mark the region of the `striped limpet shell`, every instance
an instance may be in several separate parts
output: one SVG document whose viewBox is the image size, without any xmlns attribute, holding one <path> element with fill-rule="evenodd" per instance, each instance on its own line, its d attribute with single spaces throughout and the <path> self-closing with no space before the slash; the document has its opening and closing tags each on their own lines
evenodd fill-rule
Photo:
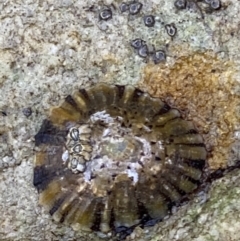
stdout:
<svg viewBox="0 0 240 241">
<path fill-rule="evenodd" d="M 172 108 L 158 98 L 154 98 L 133 86 L 122 86 L 101 83 L 87 89 L 81 89 L 66 97 L 65 101 L 59 106 L 52 109 L 48 119 L 44 120 L 40 130 L 35 137 L 37 149 L 34 171 L 34 185 L 40 193 L 40 204 L 46 207 L 56 221 L 68 223 L 76 230 L 96 231 L 103 236 L 109 236 L 125 230 L 127 234 L 137 225 L 145 226 L 153 224 L 162 219 L 169 214 L 172 206 L 180 203 L 185 197 L 196 189 L 202 181 L 207 154 L 203 140 L 192 123 L 183 119 L 177 109 Z"/>
</svg>

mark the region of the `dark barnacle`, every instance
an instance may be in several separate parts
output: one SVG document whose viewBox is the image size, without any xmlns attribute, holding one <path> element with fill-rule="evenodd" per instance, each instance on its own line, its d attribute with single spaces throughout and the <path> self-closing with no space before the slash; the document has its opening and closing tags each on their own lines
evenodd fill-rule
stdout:
<svg viewBox="0 0 240 241">
<path fill-rule="evenodd" d="M 187 8 L 186 7 L 186 0 L 176 0 L 174 3 L 175 7 L 180 10 Z"/>
<path fill-rule="evenodd" d="M 148 55 L 149 54 L 148 47 L 146 44 L 143 44 L 138 50 L 138 55 L 143 58 L 146 58 Z"/>
<path fill-rule="evenodd" d="M 152 15 L 147 15 L 143 17 L 143 19 L 145 26 L 149 27 L 153 27 L 155 24 L 155 17 Z"/>
<path fill-rule="evenodd" d="M 166 30 L 168 35 L 172 37 L 174 37 L 176 35 L 177 31 L 177 29 L 174 23 L 170 23 L 172 24 L 166 24 L 165 27 Z"/>
<path fill-rule="evenodd" d="M 102 20 L 106 21 L 112 18 L 112 12 L 110 8 L 103 8 L 99 13 L 99 19 Z"/>
<path fill-rule="evenodd" d="M 146 45 L 145 41 L 139 38 L 135 39 L 131 41 L 131 46 L 136 50 L 137 50 L 138 55 L 143 58 L 146 58 L 149 54 L 148 46 Z"/>
<path fill-rule="evenodd" d="M 131 41 L 131 46 L 135 49 L 140 49 L 144 44 L 145 46 L 145 41 L 139 38 L 135 39 Z"/>
<path fill-rule="evenodd" d="M 175 7 L 180 10 L 187 8 L 191 9 L 192 8 L 194 7 L 199 10 L 199 11 L 203 19 L 204 17 L 202 11 L 202 10 L 199 5 L 198 2 L 202 2 L 209 5 L 209 7 L 204 10 L 209 13 L 210 13 L 221 8 L 221 4 L 220 0 L 176 0 L 174 3 Z"/>
<path fill-rule="evenodd" d="M 121 13 L 125 12 L 129 10 L 129 4 L 128 3 L 122 2 L 119 6 L 119 8 L 121 12 Z"/>
<path fill-rule="evenodd" d="M 154 52 L 151 57 L 152 57 L 152 59 L 155 64 L 159 64 L 160 62 L 164 62 L 166 59 L 166 55 L 165 51 L 161 50 L 158 50 L 154 51 Z"/>
<path fill-rule="evenodd" d="M 132 1 L 129 5 L 129 14 L 134 15 L 138 14 L 142 8 L 143 4 L 137 1 Z"/>
<path fill-rule="evenodd" d="M 192 122 L 183 119 L 179 111 L 161 100 L 153 97 L 139 89 L 129 86 L 111 85 L 100 83 L 92 87 L 77 90 L 71 95 L 67 96 L 64 102 L 59 106 L 52 108 L 48 118 L 43 123 L 41 128 L 35 138 L 35 142 L 38 147 L 35 158 L 33 183 L 40 195 L 40 204 L 46 207 L 48 211 L 55 221 L 71 225 L 74 230 L 95 231 L 103 237 L 109 237 L 113 235 L 124 238 L 138 225 L 142 227 L 152 225 L 161 220 L 169 214 L 173 205 L 179 204 L 190 194 L 197 189 L 204 180 L 205 162 L 207 154 L 203 139 Z"/>
<path fill-rule="evenodd" d="M 31 107 L 26 107 L 28 108 L 24 108 L 22 111 L 23 114 L 27 117 L 31 116 L 32 112 L 32 111 Z"/>
<path fill-rule="evenodd" d="M 212 0 L 210 3 L 210 8 L 214 10 L 219 10 L 221 8 L 221 4 L 220 0 Z"/>
<path fill-rule="evenodd" d="M 215 11 L 220 9 L 221 8 L 221 4 L 220 0 L 205 0 L 205 3 L 208 4 L 208 7 L 205 9 L 206 13 L 211 13 Z"/>
</svg>

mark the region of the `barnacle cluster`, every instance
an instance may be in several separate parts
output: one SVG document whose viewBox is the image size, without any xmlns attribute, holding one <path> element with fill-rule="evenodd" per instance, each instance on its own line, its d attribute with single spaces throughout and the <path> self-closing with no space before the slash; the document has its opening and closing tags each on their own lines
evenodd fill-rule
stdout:
<svg viewBox="0 0 240 241">
<path fill-rule="evenodd" d="M 38 150 L 36 154 L 34 172 L 34 184 L 40 194 L 40 204 L 46 207 L 56 221 L 68 223 L 76 230 L 93 230 L 107 236 L 126 230 L 130 230 L 137 225 L 150 225 L 164 218 L 171 210 L 172 205 L 179 204 L 184 197 L 195 190 L 202 181 L 207 155 L 203 139 L 194 126 L 192 122 L 184 120 L 177 109 L 172 108 L 164 102 L 132 86 L 121 86 L 101 83 L 87 89 L 81 89 L 66 97 L 65 101 L 59 106 L 52 109 L 48 118 L 43 123 L 35 139 Z"/>
<path fill-rule="evenodd" d="M 138 55 L 142 58 L 146 59 L 150 59 L 156 64 L 163 62 L 166 60 L 166 55 L 165 51 L 161 49 L 157 50 L 154 49 L 150 51 L 145 41 L 138 38 L 133 40 L 132 39 L 131 45 L 136 51 Z M 119 5 L 119 9 L 121 13 L 125 13 L 126 12 L 130 15 L 135 15 L 139 14 L 143 6 L 143 4 L 137 0 L 132 0 L 134 1 L 123 2 Z M 104 6 L 99 12 L 99 20 L 107 21 L 108 20 L 112 18 L 112 11 L 110 7 Z M 143 22 L 146 27 L 154 27 L 155 23 L 155 16 L 150 14 L 142 16 Z M 168 35 L 173 39 L 177 32 L 177 29 L 174 23 L 170 23 L 165 25 L 165 29 Z M 176 2 L 175 5 L 177 4 Z"/>
<path fill-rule="evenodd" d="M 213 11 L 218 10 L 221 8 L 221 1 L 219 0 L 176 0 L 174 3 L 175 7 L 179 10 L 184 10 L 182 9 L 190 8 L 192 3 L 193 4 L 200 10 L 201 16 L 202 14 L 202 8 L 199 7 L 199 3 L 203 3 L 203 5 L 206 5 L 205 10 L 205 11 L 209 13 Z"/>
<path fill-rule="evenodd" d="M 150 51 L 145 41 L 139 38 L 132 40 L 130 44 L 131 44 L 131 47 L 133 47 L 139 56 L 143 58 L 148 58 L 152 59 L 152 61 L 156 64 L 161 63 L 159 62 L 164 62 L 166 59 L 166 54 L 164 50 L 157 50 L 154 48 Z"/>
<path fill-rule="evenodd" d="M 134 1 L 124 2 L 122 2 L 119 6 L 120 11 L 123 13 L 123 12 L 127 12 L 131 15 L 135 15 L 139 13 L 141 11 L 143 4 L 140 2 L 136 0 L 132 0 Z"/>
<path fill-rule="evenodd" d="M 203 9 L 208 13 L 210 13 L 221 8 L 221 4 L 220 0 L 174 0 L 174 6 L 179 10 L 188 9 L 194 7 L 198 9 L 203 19 L 204 18 Z M 134 39 L 131 44 L 131 45 L 136 51 L 139 56 L 148 60 L 149 56 L 155 64 L 162 62 L 166 59 L 166 54 L 164 50 L 150 51 L 146 43 L 142 40 L 137 43 L 142 45 L 136 46 L 133 42 L 137 41 Z M 142 9 L 143 4 L 137 0 L 131 0 L 133 1 L 128 1 L 120 3 L 119 8 L 120 12 L 123 13 L 127 12 L 130 15 L 135 15 L 139 14 Z M 112 11 L 110 7 L 105 6 L 99 13 L 99 20 L 108 20 L 112 18 Z M 165 29 L 167 34 L 173 39 L 177 32 L 177 26 L 173 23 L 165 24 Z M 155 19 L 156 19 L 154 15 L 149 14 L 143 16 L 143 22 L 146 27 L 154 27 L 155 23 Z M 202 4 L 204 7 L 202 9 Z"/>
</svg>

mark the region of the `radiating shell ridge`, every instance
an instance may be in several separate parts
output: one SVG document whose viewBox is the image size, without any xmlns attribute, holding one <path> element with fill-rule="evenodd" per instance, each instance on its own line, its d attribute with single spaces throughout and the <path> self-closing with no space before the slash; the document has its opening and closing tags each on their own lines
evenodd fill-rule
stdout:
<svg viewBox="0 0 240 241">
<path fill-rule="evenodd" d="M 158 98 L 153 98 L 139 89 L 129 86 L 110 85 L 101 83 L 87 89 L 81 89 L 66 97 L 65 101 L 59 106 L 52 109 L 48 119 L 44 120 L 40 130 L 35 137 L 37 149 L 34 171 L 34 184 L 40 194 L 40 204 L 46 207 L 56 221 L 68 223 L 76 230 L 93 230 L 106 235 L 119 232 L 124 229 L 130 229 L 137 225 L 149 225 L 163 219 L 169 213 L 172 206 L 179 204 L 184 196 L 194 191 L 201 184 L 207 154 L 202 137 L 197 132 L 192 122 L 184 120 L 177 109 L 171 108 Z"/>
</svg>

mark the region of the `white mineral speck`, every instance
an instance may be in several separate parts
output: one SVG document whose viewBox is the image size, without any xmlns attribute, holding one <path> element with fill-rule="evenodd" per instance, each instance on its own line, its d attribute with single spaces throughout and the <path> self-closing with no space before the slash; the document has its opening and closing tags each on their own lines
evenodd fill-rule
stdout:
<svg viewBox="0 0 240 241">
<path fill-rule="evenodd" d="M 133 178 L 133 182 L 135 185 L 138 181 L 138 176 L 139 176 L 137 171 L 135 171 L 137 170 L 131 167 L 130 169 L 127 169 L 127 172 L 128 176 Z"/>
<path fill-rule="evenodd" d="M 63 162 L 65 163 L 69 158 L 69 153 L 67 149 L 64 153 L 63 151 L 62 158 Z"/>
</svg>

